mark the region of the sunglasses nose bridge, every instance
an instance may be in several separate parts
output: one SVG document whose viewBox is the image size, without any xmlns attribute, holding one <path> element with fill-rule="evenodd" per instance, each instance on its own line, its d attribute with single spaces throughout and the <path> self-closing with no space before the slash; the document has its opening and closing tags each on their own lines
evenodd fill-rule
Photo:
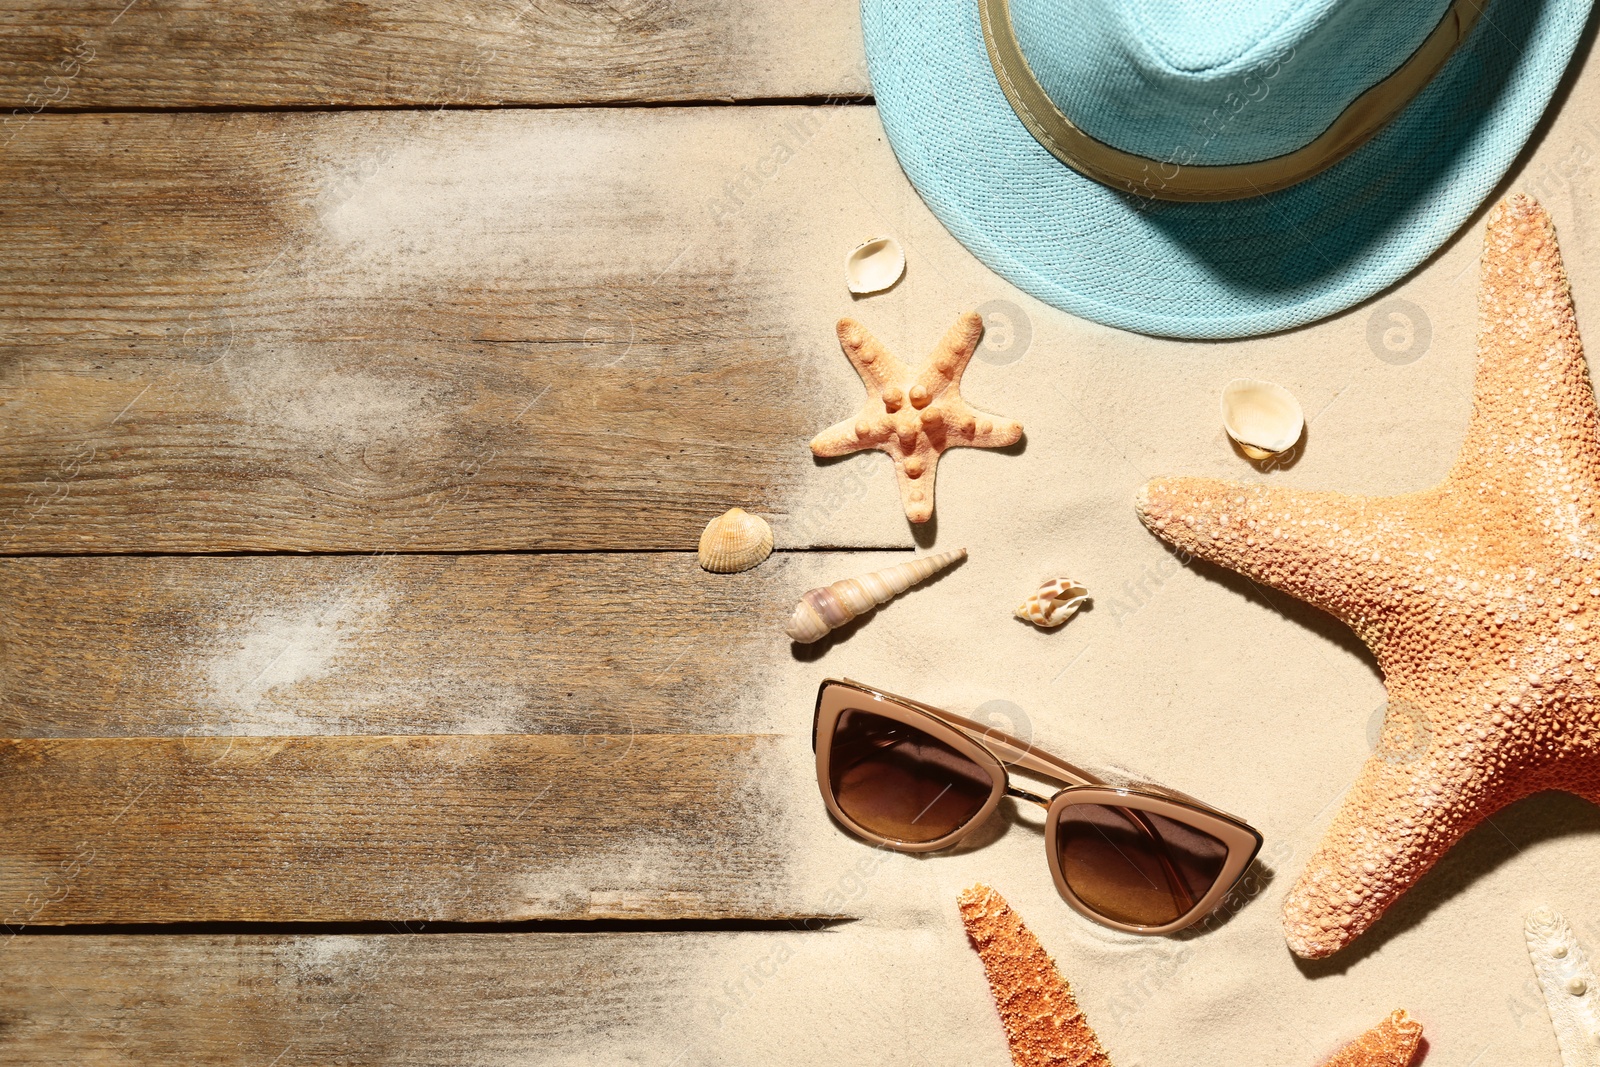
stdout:
<svg viewBox="0 0 1600 1067">
<path fill-rule="evenodd" d="M 1027 801 L 1047 810 L 1049 809 L 1051 800 L 1013 786 L 1008 783 L 1004 791 L 1005 796 Z"/>
</svg>

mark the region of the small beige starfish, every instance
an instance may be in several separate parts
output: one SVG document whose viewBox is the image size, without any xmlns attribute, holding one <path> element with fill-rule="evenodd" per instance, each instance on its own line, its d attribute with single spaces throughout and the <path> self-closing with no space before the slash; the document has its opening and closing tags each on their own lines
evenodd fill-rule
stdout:
<svg viewBox="0 0 1600 1067">
<path fill-rule="evenodd" d="M 1418 492 L 1381 499 L 1184 477 L 1153 481 L 1141 491 L 1138 512 L 1154 533 L 1185 549 L 1322 608 L 1348 625 L 1374 651 L 1392 704 L 1380 740 L 1284 906 L 1284 927 L 1291 950 L 1305 958 L 1325 957 L 1359 936 L 1470 829 L 1513 801 L 1543 790 L 1564 790 L 1600 803 L 1600 421 L 1553 227 L 1537 203 L 1519 195 L 1499 204 L 1489 215 L 1481 268 L 1478 364 L 1472 415 L 1458 460 L 1440 485 Z"/>
<path fill-rule="evenodd" d="M 842 350 L 859 374 L 869 394 L 860 412 L 815 436 L 809 447 L 819 457 L 835 457 L 873 448 L 884 451 L 894 460 L 906 516 L 913 524 L 929 521 L 934 510 L 934 481 L 941 452 L 950 447 L 996 448 L 1014 444 L 1023 436 L 1021 424 L 972 409 L 959 394 L 960 380 L 984 331 L 980 315 L 963 313 L 922 366 L 914 373 L 853 319 L 841 318 L 836 327 Z"/>
</svg>

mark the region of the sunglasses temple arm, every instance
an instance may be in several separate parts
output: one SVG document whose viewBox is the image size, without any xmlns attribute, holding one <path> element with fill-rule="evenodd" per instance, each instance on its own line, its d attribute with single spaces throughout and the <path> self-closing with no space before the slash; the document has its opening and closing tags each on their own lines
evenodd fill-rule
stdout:
<svg viewBox="0 0 1600 1067">
<path fill-rule="evenodd" d="M 1103 781 L 1086 771 L 1034 747 L 1029 743 L 998 730 L 949 712 L 919 705 L 926 712 L 967 734 L 987 748 L 1004 763 L 1070 785 L 1105 785 Z"/>
</svg>

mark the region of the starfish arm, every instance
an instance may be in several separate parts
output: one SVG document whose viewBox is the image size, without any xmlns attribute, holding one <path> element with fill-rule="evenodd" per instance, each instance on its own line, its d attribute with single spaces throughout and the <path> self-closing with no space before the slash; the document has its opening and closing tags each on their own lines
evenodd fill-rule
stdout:
<svg viewBox="0 0 1600 1067">
<path fill-rule="evenodd" d="M 876 399 L 895 390 L 909 375 L 909 371 L 901 361 L 891 353 L 859 321 L 846 317 L 839 320 L 836 326 L 836 332 L 842 350 L 856 370 L 867 389 L 870 399 Z"/>
<path fill-rule="evenodd" d="M 936 398 L 948 390 L 953 392 L 959 389 L 961 379 L 982 337 L 984 330 L 982 318 L 974 312 L 967 312 L 960 315 L 956 323 L 951 326 L 919 371 L 913 390 L 922 390 L 923 397 Z"/>
<path fill-rule="evenodd" d="M 1368 760 L 1285 903 L 1282 922 L 1290 949 L 1305 959 L 1323 958 L 1339 951 L 1367 929 L 1468 831 L 1504 806 L 1535 790 L 1516 776 L 1497 775 L 1483 766 L 1492 747 L 1482 742 L 1475 731 L 1458 727 L 1451 712 L 1428 714 L 1413 705 L 1392 701 L 1378 749 Z"/>
<path fill-rule="evenodd" d="M 1155 479 L 1143 486 L 1135 505 L 1140 518 L 1152 532 L 1185 552 L 1223 566 L 1326 610 L 1347 622 L 1360 618 L 1366 609 L 1389 594 L 1389 586 L 1378 563 L 1367 563 L 1376 553 L 1371 544 L 1378 523 L 1372 514 L 1375 501 L 1341 494 L 1243 484 L 1204 478 Z"/>
<path fill-rule="evenodd" d="M 877 447 L 877 441 L 873 438 L 872 430 L 863 415 L 837 423 L 816 435 L 810 443 L 811 452 L 818 457 L 835 457 Z"/>
<path fill-rule="evenodd" d="M 918 524 L 926 522 L 933 516 L 935 482 L 939 452 L 927 446 L 904 458 L 894 454 L 894 463 L 906 517 L 910 522 Z M 917 470 L 917 474 L 913 476 L 911 470 Z"/>
<path fill-rule="evenodd" d="M 1333 1058 L 1323 1062 L 1322 1067 L 1407 1067 L 1412 1064 L 1422 1037 L 1422 1025 L 1411 1019 L 1402 1009 L 1393 1011 L 1389 1017 L 1335 1054 Z"/>
<path fill-rule="evenodd" d="M 974 409 L 961 398 L 947 396 L 941 405 L 939 424 L 929 433 L 942 432 L 943 447 L 962 447 L 993 448 L 1010 446 L 1022 438 L 1023 426 L 1018 422 Z"/>
<path fill-rule="evenodd" d="M 1586 499 L 1600 492 L 1600 420 L 1553 226 L 1547 213 L 1531 198 L 1516 195 L 1498 205 L 1489 215 L 1482 258 L 1479 312 L 1479 356 L 1471 420 L 1463 447 L 1450 476 L 1451 483 L 1474 492 L 1522 499 L 1523 519 L 1537 519 L 1559 533 L 1594 529 L 1592 509 L 1571 504 L 1573 486 L 1580 486 Z"/>
</svg>

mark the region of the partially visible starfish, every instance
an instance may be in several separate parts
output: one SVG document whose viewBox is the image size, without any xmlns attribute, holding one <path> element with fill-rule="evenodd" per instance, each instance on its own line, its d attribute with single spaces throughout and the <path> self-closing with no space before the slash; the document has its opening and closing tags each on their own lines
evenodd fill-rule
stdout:
<svg viewBox="0 0 1600 1067">
<path fill-rule="evenodd" d="M 1001 895 L 981 882 L 964 891 L 957 900 L 968 935 L 981 960 L 1006 1032 L 1015 1067 L 1111 1067 L 1111 1063 L 1070 988 L 1043 947 Z M 1423 1028 L 1399 1010 L 1324 1062 L 1323 1067 L 1406 1067 L 1412 1062 Z"/>
<path fill-rule="evenodd" d="M 1547 908 L 1540 908 L 1527 917 L 1525 927 L 1526 941 L 1538 985 L 1544 996 L 1555 1034 L 1563 1067 L 1600 1067 L 1600 987 L 1586 953 L 1566 919 Z"/>
<path fill-rule="evenodd" d="M 1600 803 L 1600 422 L 1553 228 L 1535 201 L 1519 195 L 1497 205 L 1489 217 L 1481 269 L 1479 356 L 1472 417 L 1457 461 L 1441 485 L 1419 492 L 1381 499 L 1189 478 L 1152 481 L 1140 494 L 1137 511 L 1154 532 L 1182 548 L 1322 608 L 1349 625 L 1372 650 L 1384 675 L 1391 706 L 1377 751 L 1367 762 L 1283 908 L 1290 949 L 1308 959 L 1329 956 L 1362 933 L 1467 831 L 1508 804 L 1541 790 L 1566 790 Z"/>
<path fill-rule="evenodd" d="M 1408 1067 L 1412 1062 L 1422 1037 L 1422 1026 L 1409 1018 L 1404 1010 L 1396 1010 L 1382 1022 L 1345 1047 L 1324 1063 L 1321 1067 Z"/>
<path fill-rule="evenodd" d="M 836 325 L 840 345 L 860 376 L 869 394 L 860 412 L 817 435 L 809 445 L 817 457 L 840 456 L 867 449 L 883 450 L 894 460 L 906 516 L 913 523 L 927 522 L 933 515 L 935 471 L 942 451 L 951 447 L 995 448 L 1013 444 L 1022 437 L 1022 425 L 972 409 L 960 395 L 960 380 L 984 331 L 981 316 L 970 312 L 962 315 L 915 374 L 890 352 L 859 323 L 847 317 Z"/>
<path fill-rule="evenodd" d="M 1111 1063 L 1070 989 L 1048 954 L 1001 895 L 981 882 L 960 893 L 958 904 L 968 935 L 981 958 L 1006 1033 L 1015 1067 L 1111 1067 Z"/>
</svg>

